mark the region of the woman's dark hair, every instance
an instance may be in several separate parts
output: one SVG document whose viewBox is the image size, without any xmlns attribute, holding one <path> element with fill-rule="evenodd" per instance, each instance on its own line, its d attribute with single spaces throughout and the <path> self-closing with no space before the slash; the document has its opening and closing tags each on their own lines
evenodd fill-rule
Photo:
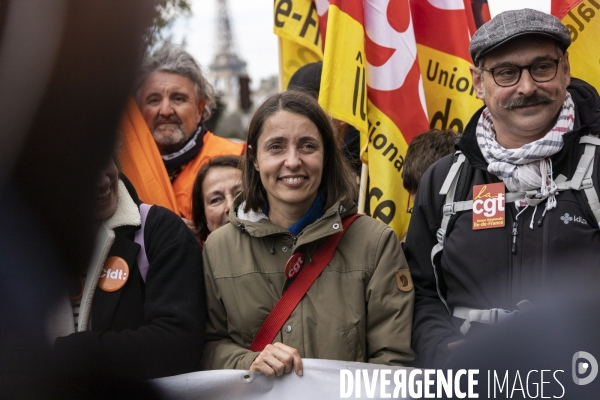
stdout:
<svg viewBox="0 0 600 400">
<path fill-rule="evenodd" d="M 336 143 L 334 132 L 330 119 L 315 100 L 307 94 L 293 90 L 272 95 L 264 101 L 256 111 L 253 116 L 248 129 L 247 142 L 248 146 L 243 165 L 243 198 L 246 202 L 244 209 L 245 213 L 251 210 L 257 211 L 264 206 L 267 201 L 267 193 L 261 181 L 260 174 L 255 168 L 253 162 L 257 155 L 258 140 L 261 134 L 265 123 L 268 118 L 280 111 L 284 111 L 305 116 L 315 125 L 319 132 L 324 145 L 324 162 L 320 188 L 325 197 L 325 210 L 341 199 L 355 199 L 358 189 L 357 184 L 353 178 L 353 174 Z"/>
<path fill-rule="evenodd" d="M 223 167 L 230 167 L 242 170 L 241 165 L 241 157 L 235 156 L 219 156 L 211 159 L 201 167 L 196 177 L 192 193 L 192 220 L 196 229 L 196 234 L 201 241 L 205 241 L 209 233 L 204 206 L 204 195 L 202 189 L 203 182 L 210 170 L 214 168 Z"/>
</svg>

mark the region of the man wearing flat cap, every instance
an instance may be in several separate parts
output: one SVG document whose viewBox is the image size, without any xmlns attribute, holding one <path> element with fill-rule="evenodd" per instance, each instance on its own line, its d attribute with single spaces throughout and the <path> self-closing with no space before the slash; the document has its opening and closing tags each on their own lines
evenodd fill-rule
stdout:
<svg viewBox="0 0 600 400">
<path fill-rule="evenodd" d="M 474 65 L 470 68 L 476 95 L 486 103 L 472 118 L 455 146 L 458 151 L 434 164 L 422 178 L 417 193 L 405 249 L 416 291 L 413 342 L 421 366 L 438 367 L 446 363 L 455 348 L 481 331 L 493 329 L 492 325 L 514 318 L 527 318 L 527 310 L 542 304 L 549 298 L 567 292 L 584 293 L 600 284 L 600 233 L 598 227 L 600 216 L 599 188 L 600 141 L 596 136 L 600 131 L 600 99 L 595 89 L 583 81 L 571 77 L 567 50 L 571 42 L 568 30 L 556 17 L 534 10 L 506 11 L 482 26 L 471 39 L 470 52 Z"/>
</svg>

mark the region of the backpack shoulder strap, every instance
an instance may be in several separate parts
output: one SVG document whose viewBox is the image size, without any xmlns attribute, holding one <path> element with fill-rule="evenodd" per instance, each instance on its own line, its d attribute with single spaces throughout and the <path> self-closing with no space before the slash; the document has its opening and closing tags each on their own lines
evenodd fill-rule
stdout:
<svg viewBox="0 0 600 400">
<path fill-rule="evenodd" d="M 598 225 L 600 228 L 600 202 L 597 191 L 594 187 L 592 174 L 594 173 L 595 163 L 594 161 L 595 157 L 596 147 L 600 146 L 600 140 L 596 135 L 591 134 L 581 137 L 579 143 L 586 145 L 584 151 L 578 163 L 572 179 L 567 181 L 563 175 L 559 175 L 555 181 L 559 191 L 571 190 L 584 191 L 586 197 L 589 205 Z"/>
<path fill-rule="evenodd" d="M 456 191 L 459 180 L 466 179 L 466 174 L 463 172 L 464 166 L 469 164 L 464 155 L 460 150 L 455 153 L 455 160 L 450 169 L 439 192 L 440 195 L 445 195 L 445 201 L 443 205 L 440 224 L 436 234 L 438 243 L 432 248 L 431 255 L 431 261 L 436 282 L 436 288 L 440 299 L 450 314 L 450 311 L 446 301 L 441 292 L 437 270 L 435 263 L 435 258 L 443 249 L 444 241 L 451 217 L 457 212 L 472 208 L 472 201 L 465 201 L 455 202 Z M 467 186 L 463 183 L 462 187 Z M 460 195 L 464 195 L 462 192 Z"/>
<path fill-rule="evenodd" d="M 568 186 L 571 188 L 577 184 L 577 190 L 583 190 L 596 221 L 600 228 L 600 203 L 596 189 L 594 188 L 592 176 L 595 164 L 594 161 L 596 147 L 600 145 L 600 139 L 592 134 L 580 138 L 580 144 L 586 144 L 584 153 L 581 157 L 570 185 Z M 582 179 L 579 172 L 585 169 Z M 575 183 L 576 177 L 579 184 Z"/>
<path fill-rule="evenodd" d="M 431 250 L 431 261 L 435 276 L 438 295 L 450 314 L 449 307 L 441 293 L 435 258 L 443 249 L 445 237 L 449 234 L 457 213 L 472 209 L 473 205 L 473 200 L 465 200 L 468 193 L 470 177 L 472 173 L 472 167 L 462 152 L 458 151 L 455 154 L 455 160 L 446 177 L 439 194 L 446 196 L 442 209 L 440 223 L 436 234 L 438 242 Z M 579 143 L 586 145 L 584 152 L 579 161 L 575 172 L 571 180 L 567 180 L 564 176 L 560 175 L 556 180 L 558 191 L 571 190 L 583 190 L 585 194 L 590 207 L 600 228 L 600 199 L 594 187 L 592 176 L 595 164 L 594 162 L 596 147 L 600 145 L 600 139 L 597 135 L 589 134 L 581 138 Z M 505 202 L 510 203 L 522 198 L 530 192 L 506 193 Z"/>
<path fill-rule="evenodd" d="M 149 211 L 152 206 L 144 203 L 140 204 L 141 228 L 135 232 L 134 241 L 140 245 L 141 247 L 137 257 L 137 264 L 144 283 L 146 282 L 146 277 L 149 267 L 149 263 L 146 252 L 145 245 L 144 237 L 145 225 L 146 221 Z"/>
</svg>

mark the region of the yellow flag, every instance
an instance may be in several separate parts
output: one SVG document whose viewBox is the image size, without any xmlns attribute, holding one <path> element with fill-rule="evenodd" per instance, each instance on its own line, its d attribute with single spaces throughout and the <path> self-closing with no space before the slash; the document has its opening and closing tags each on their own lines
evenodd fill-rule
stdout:
<svg viewBox="0 0 600 400">
<path fill-rule="evenodd" d="M 410 0 L 410 4 L 418 51 L 418 56 L 431 129 L 451 129 L 461 133 L 473 115 L 484 103 L 476 98 L 472 83 L 470 70 L 471 58 L 468 50 L 470 41 L 468 15 L 463 2 L 435 2 L 416 0 Z"/>
<path fill-rule="evenodd" d="M 328 39 L 325 51 L 319 98 L 319 103 L 328 114 L 333 118 L 347 122 L 365 135 L 368 131 L 366 81 L 366 58 L 364 52 L 364 29 L 362 23 L 355 19 L 335 5 L 331 5 L 329 10 L 328 25 L 328 30 L 335 31 L 328 35 Z M 361 139 L 361 147 L 364 145 Z"/>
<path fill-rule="evenodd" d="M 600 91 L 600 0 L 592 0 L 574 1 L 572 0 L 563 2 L 568 4 L 569 8 L 565 15 L 557 15 L 563 24 L 568 28 L 571 35 L 572 43 L 568 50 L 571 70 L 571 76 L 582 79 L 590 84 Z M 555 7 L 553 3 L 553 13 L 555 13 Z"/>
<path fill-rule="evenodd" d="M 276 0 L 274 4 L 274 33 L 280 37 L 280 74 L 282 81 L 282 90 L 286 89 L 292 75 L 303 65 L 322 60 L 323 56 L 322 49 L 322 40 L 319 27 L 319 18 L 316 7 L 312 0 Z"/>
<path fill-rule="evenodd" d="M 427 105 L 428 114 L 431 128 L 444 130 L 449 129 L 462 133 L 467 124 L 475 112 L 483 105 L 482 101 L 476 98 L 469 68 L 472 63 L 464 59 L 430 47 L 418 44 L 418 50 L 420 67 L 423 77 L 423 83 Z"/>
</svg>

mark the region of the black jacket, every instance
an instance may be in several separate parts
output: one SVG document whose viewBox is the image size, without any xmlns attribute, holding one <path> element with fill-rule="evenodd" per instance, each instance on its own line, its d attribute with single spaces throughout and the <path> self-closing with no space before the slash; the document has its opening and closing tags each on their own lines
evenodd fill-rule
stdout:
<svg viewBox="0 0 600 400">
<path fill-rule="evenodd" d="M 517 213 L 514 204 L 506 204 L 505 228 L 472 230 L 472 211 L 465 211 L 457 216 L 446 237 L 442 253 L 437 262 L 441 290 L 451 310 L 457 306 L 480 309 L 501 308 L 514 311 L 518 302 L 526 299 L 535 304 L 543 303 L 545 298 L 572 285 L 587 283 L 600 283 L 600 233 L 583 191 L 565 191 L 556 196 L 557 207 L 548 211 L 542 220 L 544 202 L 536 209 L 529 207 L 518 218 L 518 234 L 516 240 L 516 253 L 512 253 L 512 227 Z M 420 183 L 408 232 L 405 250 L 416 291 L 413 331 L 413 347 L 419 356 L 419 365 L 430 366 L 442 366 L 450 354 L 446 344 L 465 338 L 458 329 L 464 320 L 450 316 L 437 294 L 434 273 L 430 258 L 431 250 L 437 242 L 436 232 L 440 225 L 444 197 L 438 193 L 454 159 L 453 154 L 437 162 L 426 172 Z M 564 148 L 552 157 L 554 178 L 561 173 L 571 179 L 584 148 L 578 142 L 580 137 L 591 132 L 600 133 L 600 99 L 596 91 L 583 81 L 573 79 L 568 89 L 576 106 L 575 130 L 564 134 Z M 466 198 L 456 198 L 455 201 L 473 199 L 472 186 L 482 184 L 500 182 L 499 178 L 487 172 L 487 164 L 478 146 L 475 131 L 481 109 L 473 117 L 457 141 L 456 148 L 462 151 L 473 168 Z M 600 149 L 596 148 L 593 179 L 596 190 L 600 189 L 598 175 L 600 160 Z M 560 219 L 567 213 L 575 220 Z M 476 332 L 478 328 L 474 325 L 467 336 Z"/>
<path fill-rule="evenodd" d="M 134 242 L 134 233 L 140 227 L 127 225 L 114 228 L 115 238 L 108 255 L 122 257 L 129 265 L 130 277 L 122 288 L 112 293 L 95 288 L 91 309 L 91 329 L 56 339 L 54 350 L 58 361 L 67 369 L 79 373 L 107 373 L 124 378 L 145 379 L 179 374 L 196 371 L 201 355 L 205 330 L 206 312 L 201 253 L 199 244 L 192 233 L 178 216 L 163 207 L 153 206 L 148 214 L 144 231 L 144 241 L 150 266 L 144 283 L 138 269 L 136 258 L 141 246 Z M 121 176 L 131 197 L 139 207 L 140 201 L 131 184 Z"/>
</svg>

